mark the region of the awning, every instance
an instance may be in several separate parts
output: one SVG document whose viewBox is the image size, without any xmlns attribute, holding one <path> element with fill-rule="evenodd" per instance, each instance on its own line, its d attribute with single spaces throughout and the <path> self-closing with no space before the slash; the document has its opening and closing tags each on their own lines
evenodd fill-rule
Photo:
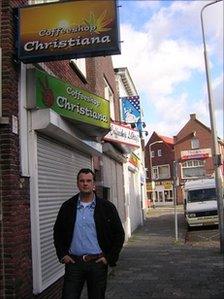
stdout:
<svg viewBox="0 0 224 299">
<path fill-rule="evenodd" d="M 31 113 L 32 125 L 31 129 L 36 130 L 65 143 L 75 147 L 80 150 L 92 155 L 102 155 L 102 145 L 94 140 L 90 135 L 86 135 L 81 132 L 77 126 L 70 122 L 64 119 L 59 115 L 55 112 L 50 109 L 43 109 L 39 110 L 33 111 Z"/>
</svg>

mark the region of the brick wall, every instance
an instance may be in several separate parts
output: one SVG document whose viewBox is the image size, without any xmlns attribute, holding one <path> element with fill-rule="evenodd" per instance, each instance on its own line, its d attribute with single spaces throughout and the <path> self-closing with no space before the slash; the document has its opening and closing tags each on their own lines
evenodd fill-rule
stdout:
<svg viewBox="0 0 224 299">
<path fill-rule="evenodd" d="M 2 195 L 1 199 L 2 203 L 1 244 L 1 252 L 3 259 L 1 263 L 1 274 L 0 279 L 1 289 L 0 298 L 28 298 L 32 292 L 31 257 L 30 223 L 29 218 L 30 213 L 29 198 L 29 179 L 20 176 L 19 145 L 19 135 L 12 132 L 12 115 L 18 118 L 18 79 L 19 65 L 15 62 L 14 57 L 15 25 L 13 19 L 13 8 L 19 5 L 26 4 L 26 1 L 2 1 L 1 12 L 1 32 L 2 58 L 2 103 L 3 117 L 8 117 L 8 124 L 0 124 L 0 143 L 1 181 Z"/>
<path fill-rule="evenodd" d="M 111 57 L 107 56 L 109 57 L 98 57 L 92 58 L 88 60 L 88 71 L 91 75 L 87 77 L 88 82 L 90 82 L 91 86 L 95 93 L 103 97 L 104 97 L 104 85 L 105 87 L 104 78 L 105 78 L 109 85 L 114 95 L 115 103 L 115 119 L 118 120 L 120 119 L 119 114 L 120 116 L 120 112 L 118 96 L 116 85 L 115 76 L 113 68 L 112 61 Z"/>
<path fill-rule="evenodd" d="M 145 167 L 148 168 L 147 175 L 147 176 L 151 182 L 151 168 L 152 166 L 168 164 L 170 165 L 171 176 L 170 179 L 174 178 L 173 177 L 173 167 L 172 167 L 174 159 L 174 153 L 173 146 L 164 142 L 160 143 L 157 143 L 151 146 L 151 150 L 154 151 L 155 155 L 156 156 L 152 158 L 152 165 L 151 167 L 150 160 L 150 149 L 149 145 L 157 141 L 161 141 L 161 138 L 154 132 L 148 142 L 145 148 Z M 158 157 L 157 153 L 160 148 L 162 152 L 162 156 Z"/>
<path fill-rule="evenodd" d="M 195 137 L 199 139 L 199 147 L 200 149 L 207 148 L 212 148 L 212 141 L 211 130 L 199 121 L 197 120 L 195 115 L 193 114 L 192 114 L 190 119 L 188 122 L 182 129 L 175 137 L 175 159 L 177 160 L 181 160 L 181 151 L 188 150 L 192 150 L 191 145 L 191 139 L 193 138 L 193 134 L 191 133 L 195 132 Z M 210 158 L 206 159 L 205 162 L 205 169 L 206 175 L 212 175 L 214 172 L 214 166 L 213 161 L 211 156 Z M 179 203 L 182 203 L 184 198 L 184 190 L 183 186 L 179 186 L 177 189 L 177 196 Z M 178 171 L 178 175 L 181 179 L 181 171 L 179 167 Z M 183 184 L 184 182 L 185 181 L 180 179 L 180 183 Z"/>
<path fill-rule="evenodd" d="M 0 298 L 16 298 L 20 299 L 41 298 L 60 298 L 62 279 L 59 280 L 38 296 L 33 296 L 32 291 L 32 268 L 31 245 L 30 210 L 29 177 L 22 177 L 20 171 L 20 152 L 19 135 L 12 132 L 12 116 L 17 117 L 19 125 L 18 110 L 18 81 L 20 70 L 20 65 L 15 60 L 14 52 L 15 30 L 15 26 L 13 20 L 13 8 L 27 4 L 26 0 L 15 0 L 13 1 L 1 1 L 2 6 L 1 9 L 2 14 L 1 25 L 1 42 L 3 54 L 2 73 L 2 94 L 3 116 L 9 119 L 8 124 L 0 124 L 0 149 L 1 181 L 0 179 L 2 209 L 3 213 L 3 221 L 0 221 L 0 254 L 3 258 L 0 262 Z M 117 98 L 116 92 L 115 81 L 111 59 L 111 57 L 87 58 L 87 82 L 81 79 L 77 72 L 70 66 L 69 61 L 48 62 L 44 64 L 54 75 L 74 85 L 82 88 L 94 93 L 104 96 L 103 75 L 104 75 Z M 116 104 L 116 112 L 120 105 Z"/>
</svg>

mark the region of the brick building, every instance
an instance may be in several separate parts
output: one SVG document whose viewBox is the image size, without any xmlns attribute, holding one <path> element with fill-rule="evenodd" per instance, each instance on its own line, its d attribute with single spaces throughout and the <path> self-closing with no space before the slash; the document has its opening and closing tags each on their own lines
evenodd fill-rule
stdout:
<svg viewBox="0 0 224 299">
<path fill-rule="evenodd" d="M 110 114 L 112 119 L 120 117 L 119 103 L 114 72 L 111 57 L 101 57 L 72 60 L 23 64 L 17 60 L 15 54 L 16 26 L 14 22 L 13 9 L 38 1 L 13 0 L 1 2 L 1 41 L 0 45 L 2 52 L 0 107 L 0 254 L 0 298 L 17 298 L 21 299 L 42 298 L 61 298 L 60 292 L 64 267 L 58 263 L 53 245 L 52 234 L 53 225 L 59 208 L 62 202 L 77 192 L 76 177 L 78 170 L 82 167 L 88 167 L 94 169 L 97 174 L 97 192 L 101 195 L 110 189 L 111 195 L 110 199 L 117 205 L 123 224 L 125 223 L 123 178 L 122 165 L 126 160 L 122 152 L 107 141 L 110 151 L 102 146 L 101 140 L 109 132 Z M 74 105 L 65 100 L 81 93 L 80 104 Z M 92 112 L 95 106 L 104 106 L 105 111 Z M 80 113 L 75 119 L 69 113 L 75 109 Z M 57 95 L 58 86 L 68 93 Z M 114 181 L 111 183 L 108 173 L 114 173 Z M 55 108 L 57 96 L 57 105 L 62 109 L 62 115 Z M 89 119 L 83 117 L 84 111 Z M 100 115 L 96 122 L 95 115 Z"/>
<path fill-rule="evenodd" d="M 174 138 L 175 159 L 178 163 L 178 169 L 179 185 L 177 189 L 177 195 L 178 203 L 183 203 L 184 195 L 184 184 L 186 180 L 192 180 L 205 177 L 214 177 L 214 167 L 212 153 L 212 138 L 211 129 L 206 126 L 196 118 L 196 114 L 191 114 L 190 119 Z M 218 138 L 219 149 L 221 156 L 222 164 L 224 159 L 224 142 Z M 222 174 L 222 180 L 223 178 L 223 172 Z"/>
<path fill-rule="evenodd" d="M 149 204 L 152 203 L 155 205 L 172 204 L 173 202 L 173 172 L 174 150 L 174 145 L 173 138 L 168 137 L 159 135 L 154 131 L 150 138 L 145 147 L 145 166 L 147 170 L 147 197 L 149 201 Z"/>
</svg>

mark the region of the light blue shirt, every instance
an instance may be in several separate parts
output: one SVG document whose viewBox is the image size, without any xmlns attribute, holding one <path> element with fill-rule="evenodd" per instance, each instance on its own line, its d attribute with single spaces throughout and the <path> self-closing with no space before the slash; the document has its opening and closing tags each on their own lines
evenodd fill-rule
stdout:
<svg viewBox="0 0 224 299">
<path fill-rule="evenodd" d="M 75 255 L 92 254 L 98 254 L 102 252 L 98 242 L 94 218 L 94 211 L 96 204 L 95 197 L 92 202 L 86 205 L 81 202 L 79 197 L 77 204 L 77 209 L 76 220 L 74 228 L 72 241 L 70 247 L 70 253 Z"/>
</svg>

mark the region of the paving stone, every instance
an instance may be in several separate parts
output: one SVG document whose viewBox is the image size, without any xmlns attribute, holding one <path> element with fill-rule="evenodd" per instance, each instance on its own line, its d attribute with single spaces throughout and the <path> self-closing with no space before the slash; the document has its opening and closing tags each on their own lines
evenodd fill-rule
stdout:
<svg viewBox="0 0 224 299">
<path fill-rule="evenodd" d="M 124 247 L 121 253 L 118 264 L 109 275 L 106 299 L 147 299 L 151 298 L 162 299 L 219 299 L 224 298 L 224 279 L 223 256 L 220 254 L 217 228 L 213 232 L 200 230 L 192 234 L 186 231 L 186 225 L 184 219 L 182 207 L 178 207 L 178 241 L 175 240 L 175 234 L 174 215 L 173 208 L 159 208 L 151 209 L 143 226 L 136 230 L 131 238 Z M 83 294 L 82 299 L 87 299 L 86 294 Z"/>
</svg>

